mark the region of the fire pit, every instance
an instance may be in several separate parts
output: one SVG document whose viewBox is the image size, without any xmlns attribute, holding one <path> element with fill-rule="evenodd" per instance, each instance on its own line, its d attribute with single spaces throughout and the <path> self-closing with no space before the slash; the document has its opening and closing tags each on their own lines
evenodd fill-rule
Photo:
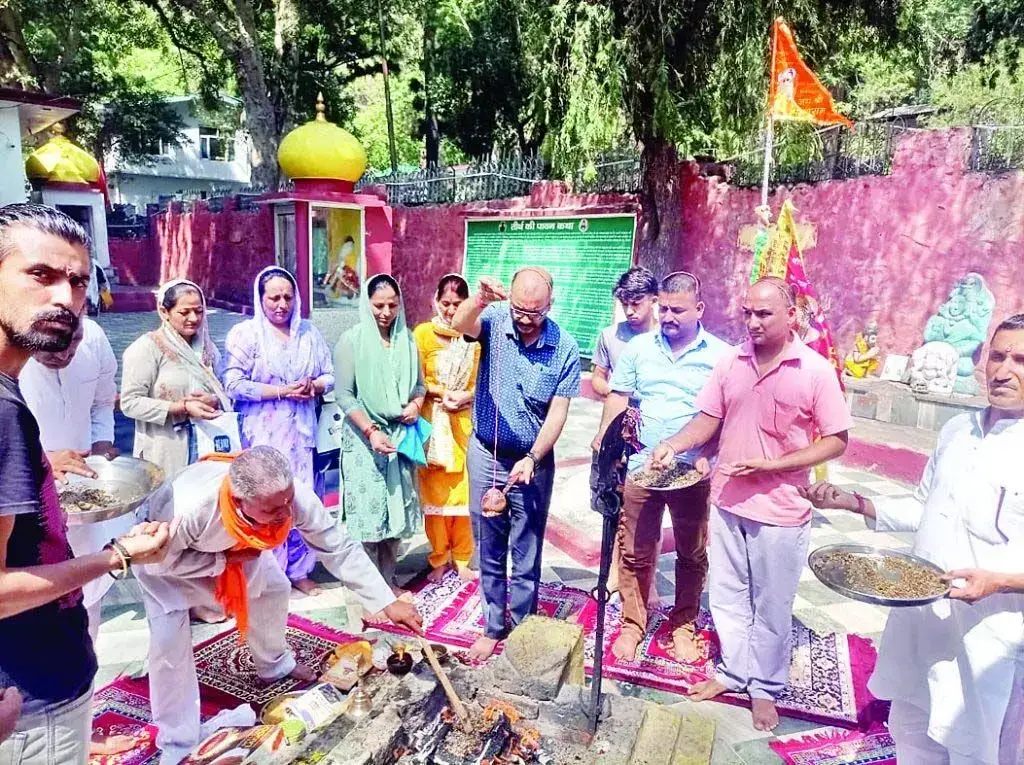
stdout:
<svg viewBox="0 0 1024 765">
<path fill-rule="evenodd" d="M 468 667 L 451 660 L 447 668 L 450 682 L 469 715 L 468 731 L 460 729 L 449 698 L 426 661 L 417 662 L 410 673 L 400 677 L 385 672 L 364 678 L 363 688 L 373 696 L 373 709 L 367 718 L 357 721 L 344 716 L 310 740 L 303 761 L 331 765 L 564 765 L 600 762 L 604 765 L 702 765 L 709 763 L 715 724 L 699 716 L 626 696 L 605 696 L 596 735 L 591 733 L 589 689 L 582 684 L 582 658 L 579 646 L 565 630 L 582 631 L 577 626 L 533 616 L 506 643 L 505 652 L 485 667 Z M 560 658 L 553 646 L 564 647 Z M 539 650 L 546 661 L 535 661 Z"/>
</svg>

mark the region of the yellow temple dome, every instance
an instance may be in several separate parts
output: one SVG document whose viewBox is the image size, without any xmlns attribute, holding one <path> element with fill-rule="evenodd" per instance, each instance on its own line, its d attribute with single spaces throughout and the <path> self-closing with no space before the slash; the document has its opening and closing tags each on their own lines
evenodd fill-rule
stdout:
<svg viewBox="0 0 1024 765">
<path fill-rule="evenodd" d="M 98 162 L 87 152 L 65 137 L 63 124 L 57 123 L 51 128 L 53 137 L 30 154 L 25 163 L 25 171 L 29 178 L 52 182 L 83 184 L 91 184 L 97 182 L 100 176 L 100 167 Z"/>
<path fill-rule="evenodd" d="M 285 136 L 279 147 L 277 156 L 280 169 L 292 180 L 325 180 L 342 181 L 353 184 L 361 178 L 366 167 L 367 159 L 364 149 L 353 135 L 337 125 L 326 120 L 323 96 L 319 94 L 317 102 L 315 119 L 293 130 Z"/>
</svg>

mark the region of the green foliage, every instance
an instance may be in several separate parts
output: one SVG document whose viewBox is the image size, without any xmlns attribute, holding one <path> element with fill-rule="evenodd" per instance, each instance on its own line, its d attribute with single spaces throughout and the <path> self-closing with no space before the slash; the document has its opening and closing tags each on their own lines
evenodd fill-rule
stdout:
<svg viewBox="0 0 1024 765">
<path fill-rule="evenodd" d="M 82 112 L 70 121 L 73 136 L 99 157 L 114 148 L 129 160 L 140 160 L 158 140 L 171 145 L 180 139 L 181 120 L 161 99 L 174 80 L 165 79 L 163 89 L 152 84 L 135 56 L 140 50 L 157 51 L 165 41 L 153 15 L 114 0 L 79 0 L 71 5 L 57 0 L 24 0 L 4 8 L 0 14 L 0 69 L 4 84 L 36 89 L 55 94 L 72 96 L 83 101 Z"/>
<path fill-rule="evenodd" d="M 387 128 L 383 81 L 383 76 L 379 74 L 371 77 L 365 77 L 352 84 L 348 91 L 354 100 L 354 113 L 344 125 L 360 140 L 368 155 L 368 168 L 378 172 L 390 172 L 391 166 Z M 409 88 L 408 75 L 390 77 L 390 85 L 396 129 L 395 133 L 398 164 L 419 166 L 422 143 L 416 134 L 417 114 L 413 106 L 413 94 Z"/>
</svg>

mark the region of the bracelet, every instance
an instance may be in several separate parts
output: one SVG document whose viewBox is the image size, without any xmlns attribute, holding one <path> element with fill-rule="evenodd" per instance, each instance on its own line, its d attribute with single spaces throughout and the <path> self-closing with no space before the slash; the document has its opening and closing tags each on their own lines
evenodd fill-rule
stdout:
<svg viewBox="0 0 1024 765">
<path fill-rule="evenodd" d="M 530 459 L 534 464 L 535 467 L 538 463 L 539 465 L 540 460 L 535 454 L 535 453 L 531 450 L 526 453 L 525 457 Z"/>
<path fill-rule="evenodd" d="M 857 507 L 855 511 L 859 514 L 864 515 L 866 508 L 866 503 L 865 499 L 862 495 L 857 492 L 852 492 L 857 501 Z"/>
<path fill-rule="evenodd" d="M 373 432 L 379 431 L 380 427 L 375 423 L 371 423 L 368 427 L 363 430 L 363 434 L 365 438 L 369 439 Z"/>
<path fill-rule="evenodd" d="M 127 577 L 131 561 L 131 557 L 122 545 L 115 539 L 113 539 L 105 545 L 103 549 L 110 549 L 116 553 L 121 563 L 121 573 L 119 577 L 114 571 L 108 572 L 111 577 L 116 580 L 122 580 Z"/>
</svg>

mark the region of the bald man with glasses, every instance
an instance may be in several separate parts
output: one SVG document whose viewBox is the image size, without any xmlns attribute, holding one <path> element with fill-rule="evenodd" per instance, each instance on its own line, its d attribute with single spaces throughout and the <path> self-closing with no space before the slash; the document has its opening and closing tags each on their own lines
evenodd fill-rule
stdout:
<svg viewBox="0 0 1024 765">
<path fill-rule="evenodd" d="M 480 561 L 480 574 L 485 620 L 484 632 L 470 650 L 471 659 L 486 660 L 506 636 L 505 611 L 509 610 L 513 627 L 536 610 L 541 570 L 542 549 L 553 484 L 555 464 L 553 448 L 566 422 L 570 399 L 580 394 L 580 362 L 578 345 L 572 336 L 547 316 L 552 304 L 552 278 L 544 269 L 525 267 L 515 274 L 509 291 L 496 279 L 481 278 L 477 293 L 461 304 L 452 320 L 452 327 L 482 345 L 474 409 L 474 435 L 468 447 L 468 469 L 470 481 L 470 508 Z M 481 498 L 492 485 L 514 487 L 507 493 L 507 506 L 499 515 L 489 516 L 481 512 Z M 506 575 L 511 550 L 511 577 Z"/>
</svg>

